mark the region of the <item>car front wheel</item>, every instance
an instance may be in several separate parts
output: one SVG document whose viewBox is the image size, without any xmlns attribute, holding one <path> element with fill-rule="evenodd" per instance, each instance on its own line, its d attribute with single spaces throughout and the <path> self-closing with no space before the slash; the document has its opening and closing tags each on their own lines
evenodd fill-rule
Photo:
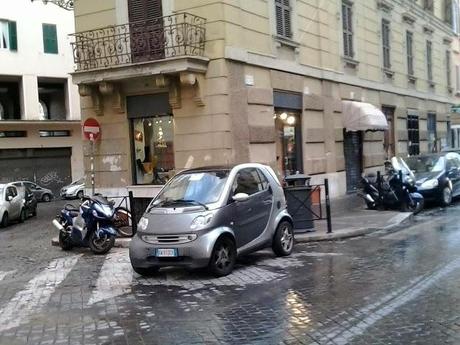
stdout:
<svg viewBox="0 0 460 345">
<path fill-rule="evenodd" d="M 44 194 L 42 197 L 42 201 L 45 202 L 50 202 L 51 198 L 52 197 L 48 194 Z"/>
<path fill-rule="evenodd" d="M 283 221 L 278 225 L 273 241 L 272 248 L 274 252 L 277 256 L 287 256 L 291 254 L 293 249 L 294 243 L 294 237 L 293 228 L 291 223 L 287 221 Z"/>
<path fill-rule="evenodd" d="M 444 206 L 448 206 L 451 204 L 452 200 L 452 193 L 451 189 L 447 186 L 445 186 L 442 191 L 441 198 L 441 205 Z"/>
<path fill-rule="evenodd" d="M 236 262 L 236 258 L 237 254 L 236 246 L 234 242 L 231 238 L 227 237 L 220 237 L 216 242 L 213 249 L 209 265 L 209 269 L 211 273 L 217 277 L 225 276 L 231 273 L 233 269 Z"/>
</svg>

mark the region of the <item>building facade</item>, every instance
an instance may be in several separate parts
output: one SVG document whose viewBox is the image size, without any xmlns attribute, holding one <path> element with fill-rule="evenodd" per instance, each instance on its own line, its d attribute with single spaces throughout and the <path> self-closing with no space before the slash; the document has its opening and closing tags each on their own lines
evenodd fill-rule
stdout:
<svg viewBox="0 0 460 345">
<path fill-rule="evenodd" d="M 74 178 L 81 178 L 84 173 L 80 123 L 80 101 L 77 87 L 72 82 L 69 73 L 73 71 L 73 58 L 68 35 L 74 31 L 74 14 L 54 6 L 45 6 L 41 1 L 32 3 L 28 0 L 0 2 L 0 181 L 31 180 L 56 192 Z"/>
<path fill-rule="evenodd" d="M 79 0 L 75 2 L 76 32 L 73 45 L 76 68 L 72 81 L 79 85 L 83 118 L 94 117 L 102 124 L 102 137 L 95 150 L 96 186 L 104 193 L 125 194 L 127 188 L 142 196 L 151 196 L 176 171 L 195 166 L 229 164 L 249 161 L 271 164 L 281 176 L 299 171 L 311 175 L 314 183 L 328 176 L 333 196 L 355 191 L 362 172 L 367 169 L 378 169 L 387 157 L 438 151 L 446 144 L 451 107 L 454 97 L 451 49 L 455 27 L 453 1 L 365 0 L 262 0 L 240 1 L 178 0 L 108 0 L 99 2 Z M 375 127 L 370 123 L 351 124 L 351 115 L 369 112 L 384 118 L 385 127 Z M 89 144 L 85 145 L 85 169 L 89 169 Z"/>
</svg>

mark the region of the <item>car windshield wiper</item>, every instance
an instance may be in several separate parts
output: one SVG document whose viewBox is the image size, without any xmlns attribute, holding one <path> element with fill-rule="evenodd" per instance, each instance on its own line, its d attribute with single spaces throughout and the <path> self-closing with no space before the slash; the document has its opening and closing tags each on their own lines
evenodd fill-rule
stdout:
<svg viewBox="0 0 460 345">
<path fill-rule="evenodd" d="M 166 199 L 152 206 L 146 211 L 149 212 L 154 208 L 164 206 L 166 206 L 178 203 L 188 203 L 195 204 L 201 206 L 206 210 L 210 209 L 205 204 L 195 200 L 189 199 Z"/>
<path fill-rule="evenodd" d="M 195 204 L 201 206 L 206 210 L 210 209 L 205 204 L 200 202 L 196 200 L 190 199 L 175 199 L 173 200 L 169 200 L 168 204 L 179 203 L 188 203 Z"/>
</svg>

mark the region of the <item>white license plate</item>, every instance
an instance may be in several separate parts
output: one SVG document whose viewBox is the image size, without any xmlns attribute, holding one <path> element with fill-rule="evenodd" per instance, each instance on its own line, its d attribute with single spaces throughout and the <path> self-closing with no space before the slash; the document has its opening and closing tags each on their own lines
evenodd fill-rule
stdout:
<svg viewBox="0 0 460 345">
<path fill-rule="evenodd" d="M 176 257 L 178 256 L 177 251 L 177 249 L 156 249 L 156 256 L 159 257 Z"/>
</svg>

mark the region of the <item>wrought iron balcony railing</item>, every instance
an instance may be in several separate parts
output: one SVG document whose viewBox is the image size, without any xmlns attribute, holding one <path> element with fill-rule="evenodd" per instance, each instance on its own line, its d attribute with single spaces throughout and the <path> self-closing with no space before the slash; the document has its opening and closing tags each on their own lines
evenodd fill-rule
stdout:
<svg viewBox="0 0 460 345">
<path fill-rule="evenodd" d="M 183 56 L 203 56 L 205 44 L 205 29 L 206 19 L 186 13 L 179 13 L 170 16 L 160 17 L 144 21 L 132 22 L 125 24 L 101 28 L 72 34 L 74 38 L 72 45 L 76 72 L 101 69 L 137 63 L 154 61 L 169 58 Z"/>
</svg>

